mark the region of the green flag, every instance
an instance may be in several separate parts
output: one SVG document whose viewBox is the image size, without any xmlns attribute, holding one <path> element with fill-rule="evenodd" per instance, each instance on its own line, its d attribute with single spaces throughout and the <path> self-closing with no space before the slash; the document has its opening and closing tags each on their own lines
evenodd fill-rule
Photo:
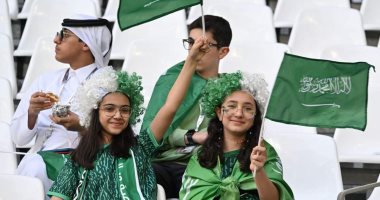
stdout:
<svg viewBox="0 0 380 200">
<path fill-rule="evenodd" d="M 368 80 L 369 70 L 372 66 L 364 62 L 349 63 L 337 62 L 327 60 L 311 59 L 289 54 L 285 54 L 273 88 L 266 114 L 266 118 L 283 123 L 317 127 L 336 128 L 353 128 L 365 131 L 367 118 L 367 102 Z"/>
<path fill-rule="evenodd" d="M 176 11 L 182 9 L 198 4 L 202 4 L 202 0 L 120 0 L 118 12 L 118 21 L 121 31 L 143 23 L 148 22 L 171 13 Z"/>
<path fill-rule="evenodd" d="M 51 151 L 39 151 L 38 153 L 43 159 L 45 163 L 46 167 L 47 174 L 49 179 L 53 181 L 55 181 L 59 173 L 68 159 L 70 159 L 69 156 L 69 154 L 63 154 L 59 152 Z"/>
</svg>

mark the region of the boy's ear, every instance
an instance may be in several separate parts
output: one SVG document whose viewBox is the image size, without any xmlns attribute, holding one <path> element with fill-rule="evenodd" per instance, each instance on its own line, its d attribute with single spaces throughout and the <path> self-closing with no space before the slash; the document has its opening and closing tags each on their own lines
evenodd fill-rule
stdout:
<svg viewBox="0 0 380 200">
<path fill-rule="evenodd" d="M 90 49 L 86 43 L 83 43 L 83 48 L 82 46 L 83 51 L 90 51 Z"/>
<path fill-rule="evenodd" d="M 221 47 L 219 50 L 219 59 L 223 59 L 229 52 L 230 51 L 229 47 Z"/>
</svg>

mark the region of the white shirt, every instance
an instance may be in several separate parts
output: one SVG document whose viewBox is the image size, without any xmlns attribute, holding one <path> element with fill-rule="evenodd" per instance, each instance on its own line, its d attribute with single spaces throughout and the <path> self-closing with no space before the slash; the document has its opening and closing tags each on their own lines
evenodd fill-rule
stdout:
<svg viewBox="0 0 380 200">
<path fill-rule="evenodd" d="M 54 71 L 44 75 L 37 79 L 23 96 L 18 106 L 11 123 L 12 139 L 15 144 L 21 146 L 28 144 L 37 134 L 44 134 L 48 131 L 52 121 L 48 116 L 53 114 L 51 109 L 44 110 L 39 113 L 35 126 L 31 131 L 28 127 L 28 111 L 30 98 L 32 94 L 38 91 L 47 92 L 51 92 L 59 96 L 61 104 L 67 104 L 76 91 L 80 84 L 84 82 L 88 77 L 96 68 L 95 64 L 93 64 L 74 70 L 70 68 L 66 85 L 63 81 L 67 68 Z M 48 150 L 64 148 L 74 148 L 78 145 L 79 141 L 77 132 L 65 130 L 67 129 L 61 125 L 53 124 L 53 130 L 51 135 L 44 143 L 41 150 Z"/>
</svg>

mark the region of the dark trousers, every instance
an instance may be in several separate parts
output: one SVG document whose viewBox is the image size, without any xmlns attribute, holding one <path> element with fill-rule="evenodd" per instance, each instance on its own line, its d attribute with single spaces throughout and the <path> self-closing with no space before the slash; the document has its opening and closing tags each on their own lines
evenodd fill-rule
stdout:
<svg viewBox="0 0 380 200">
<path fill-rule="evenodd" d="M 181 185 L 182 181 L 182 177 L 186 168 L 186 165 L 184 165 L 172 162 L 163 162 L 161 163 L 154 163 L 152 164 L 156 177 L 158 185 L 159 184 L 163 186 L 167 198 L 179 198 L 179 192 Z"/>
</svg>

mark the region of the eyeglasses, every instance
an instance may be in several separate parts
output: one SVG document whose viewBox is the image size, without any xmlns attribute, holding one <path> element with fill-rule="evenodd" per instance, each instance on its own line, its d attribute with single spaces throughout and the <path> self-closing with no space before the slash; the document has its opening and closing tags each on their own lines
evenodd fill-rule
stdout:
<svg viewBox="0 0 380 200">
<path fill-rule="evenodd" d="M 193 45 L 195 41 L 193 40 L 195 39 L 189 38 L 187 39 L 183 39 L 182 42 L 183 40 L 183 45 L 186 50 L 189 50 Z M 208 43 L 208 45 L 210 48 L 213 47 L 220 48 L 221 46 L 220 44 L 210 43 L 212 42 Z"/>
<path fill-rule="evenodd" d="M 231 116 L 235 114 L 240 110 L 242 111 L 244 117 L 248 119 L 253 119 L 255 117 L 256 113 L 256 111 L 254 107 L 248 106 L 243 106 L 243 107 L 239 109 L 237 105 L 229 105 L 225 106 L 222 106 L 222 109 L 223 113 L 227 115 L 227 116 Z"/>
<path fill-rule="evenodd" d="M 100 110 L 102 110 L 107 117 L 114 117 L 116 114 L 118 110 L 120 114 L 123 118 L 127 118 L 130 117 L 131 113 L 131 107 L 129 106 L 120 106 L 120 107 L 115 105 L 109 104 L 101 106 Z"/>
<path fill-rule="evenodd" d="M 75 35 L 72 33 L 70 33 L 66 31 L 63 29 L 61 31 L 56 33 L 56 37 L 58 37 L 59 41 L 63 41 L 63 39 L 67 38 L 71 35 Z"/>
</svg>

